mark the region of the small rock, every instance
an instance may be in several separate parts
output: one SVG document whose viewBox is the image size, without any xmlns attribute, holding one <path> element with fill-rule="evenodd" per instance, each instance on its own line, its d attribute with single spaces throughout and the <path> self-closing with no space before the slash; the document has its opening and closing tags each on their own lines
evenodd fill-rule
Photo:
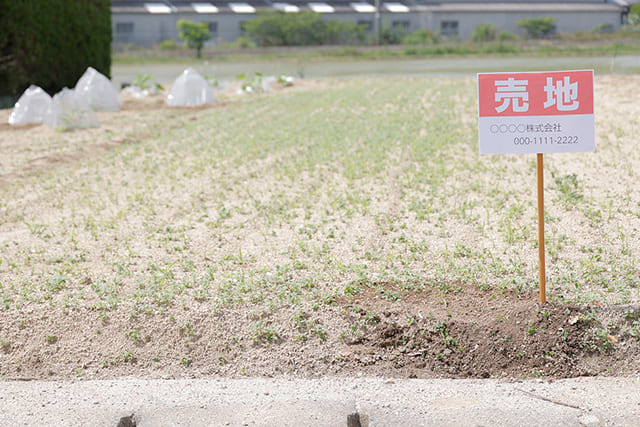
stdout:
<svg viewBox="0 0 640 427">
<path fill-rule="evenodd" d="M 599 418 L 594 415 L 586 414 L 578 418 L 579 422 L 584 425 L 600 425 L 600 421 Z"/>
</svg>

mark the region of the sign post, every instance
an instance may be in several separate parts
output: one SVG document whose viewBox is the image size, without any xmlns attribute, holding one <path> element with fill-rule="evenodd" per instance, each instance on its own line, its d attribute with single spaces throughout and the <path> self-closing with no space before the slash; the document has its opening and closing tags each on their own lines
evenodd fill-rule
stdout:
<svg viewBox="0 0 640 427">
<path fill-rule="evenodd" d="M 546 302 L 545 252 L 544 241 L 544 200 L 543 153 L 590 152 L 595 151 L 593 70 L 576 71 L 529 72 L 509 73 L 478 73 L 479 149 L 480 154 L 537 154 L 538 235 L 539 258 L 540 303 Z"/>
<path fill-rule="evenodd" d="M 537 175 L 538 217 L 538 229 L 539 263 L 539 285 L 540 289 L 539 294 L 540 295 L 539 299 L 541 303 L 546 303 L 546 278 L 545 255 L 544 215 L 544 190 L 543 167 L 543 153 L 537 153 Z"/>
</svg>

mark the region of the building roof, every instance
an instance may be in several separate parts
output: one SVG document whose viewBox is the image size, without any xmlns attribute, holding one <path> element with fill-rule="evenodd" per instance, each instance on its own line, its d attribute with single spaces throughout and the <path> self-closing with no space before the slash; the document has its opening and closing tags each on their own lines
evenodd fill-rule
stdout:
<svg viewBox="0 0 640 427">
<path fill-rule="evenodd" d="M 551 13 L 556 12 L 611 12 L 624 10 L 619 6 L 602 2 L 548 2 L 544 3 L 540 2 L 466 2 L 458 2 L 450 1 L 437 4 L 426 4 L 421 8 L 435 12 L 538 12 L 543 13 L 547 12 Z"/>
<path fill-rule="evenodd" d="M 278 10 L 289 12 L 312 10 L 320 13 L 345 12 L 375 13 L 375 0 L 112 0 L 111 13 L 171 14 L 172 13 L 186 13 L 213 14 L 221 12 L 228 13 L 254 13 L 259 10 Z M 482 12 L 611 12 L 627 10 L 627 0 L 567 0 L 563 1 L 535 0 L 486 1 L 482 0 L 380 0 L 381 9 L 386 12 L 408 12 L 412 10 L 447 13 Z"/>
<path fill-rule="evenodd" d="M 312 10 L 321 13 L 343 12 L 364 13 L 371 13 L 375 12 L 374 0 L 232 0 L 133 0 L 112 0 L 112 13 L 168 14 L 173 13 L 187 13 L 210 14 L 221 13 L 254 13 L 259 10 L 280 10 L 286 12 L 295 12 Z M 387 5 L 387 9 L 397 11 L 408 12 L 409 8 L 406 4 L 406 0 L 380 0 L 381 7 Z"/>
</svg>

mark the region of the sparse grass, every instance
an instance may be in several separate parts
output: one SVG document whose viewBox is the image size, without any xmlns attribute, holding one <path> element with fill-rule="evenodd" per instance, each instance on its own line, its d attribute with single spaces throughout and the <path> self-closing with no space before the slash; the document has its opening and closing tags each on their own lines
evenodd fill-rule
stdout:
<svg viewBox="0 0 640 427">
<path fill-rule="evenodd" d="M 273 60 L 294 62 L 319 60 L 329 58 L 336 58 L 357 60 L 386 58 L 421 57 L 433 57 L 448 55 L 546 55 L 587 55 L 632 54 L 638 53 L 638 44 L 633 42 L 640 37 L 637 31 L 621 31 L 615 34 L 601 34 L 590 32 L 580 32 L 572 34 L 560 34 L 555 40 L 515 40 L 496 42 L 473 43 L 469 40 L 443 40 L 436 44 L 412 45 L 366 46 L 307 47 L 287 48 L 250 48 L 240 49 L 224 44 L 219 47 L 205 47 L 203 54 L 204 61 L 212 59 L 218 62 Z M 179 62 L 185 65 L 200 63 L 191 52 L 183 49 L 168 50 L 139 48 L 135 48 L 113 52 L 114 62 L 123 64 L 158 63 L 174 63 Z"/>
<path fill-rule="evenodd" d="M 477 152 L 475 84 L 472 79 L 371 79 L 334 81 L 322 88 L 284 91 L 209 109 L 153 111 L 164 119 L 147 115 L 149 135 L 113 148 L 106 155 L 70 161 L 63 167 L 32 172 L 0 188 L 0 207 L 6 215 L 0 229 L 6 238 L 0 243 L 0 310 L 18 313 L 27 305 L 63 312 L 89 312 L 105 323 L 126 312 L 129 324 L 123 331 L 130 344 L 138 344 L 141 338 L 137 324 L 149 316 L 182 319 L 174 325 L 186 342 L 196 338 L 195 326 L 178 315 L 194 309 L 216 315 L 239 308 L 256 314 L 250 326 L 239 332 L 240 340 L 266 347 L 285 337 L 323 341 L 331 338 L 326 326 L 315 319 L 316 311 L 329 310 L 367 290 L 390 304 L 402 304 L 408 293 L 435 288 L 444 298 L 468 285 L 491 292 L 509 289 L 529 299 L 537 285 L 537 249 L 535 192 L 535 164 L 530 156 L 479 156 Z M 598 119 L 598 153 L 547 156 L 547 207 L 548 287 L 551 298 L 565 302 L 638 302 L 640 199 L 632 172 L 638 161 L 631 130 L 619 130 L 610 112 Z M 363 313 L 345 335 L 358 338 L 370 323 Z M 131 362 L 136 356 L 125 351 L 107 363 Z M 67 135 L 55 135 L 47 144 L 63 144 Z M 290 314 L 285 325 L 274 320 L 282 312 Z M 444 328 L 441 333 L 450 346 L 457 344 Z M 599 331 L 594 337 L 601 349 L 606 346 Z M 638 325 L 630 323 L 629 332 L 637 335 Z M 121 138 L 115 125 L 109 138 Z"/>
</svg>

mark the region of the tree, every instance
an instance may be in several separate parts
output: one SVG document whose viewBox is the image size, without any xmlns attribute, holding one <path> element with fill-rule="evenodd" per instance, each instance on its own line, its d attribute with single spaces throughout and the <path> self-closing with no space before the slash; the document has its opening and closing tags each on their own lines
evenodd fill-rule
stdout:
<svg viewBox="0 0 640 427">
<path fill-rule="evenodd" d="M 636 3 L 631 6 L 630 9 L 628 17 L 628 23 L 631 25 L 640 25 L 640 3 Z"/>
<path fill-rule="evenodd" d="M 37 85 L 52 95 L 65 87 L 73 87 L 81 76 L 90 65 L 106 76 L 110 76 L 111 58 L 111 42 L 112 38 L 110 0 L 24 0 L 20 1 L 0 0 L 0 108 L 11 106 L 20 94 L 32 84 Z"/>
<path fill-rule="evenodd" d="M 197 23 L 184 19 L 180 19 L 177 23 L 177 27 L 180 32 L 179 34 L 179 38 L 184 41 L 189 48 L 195 49 L 197 58 L 201 58 L 201 52 L 205 42 L 211 38 L 209 32 L 207 23 Z"/>
<path fill-rule="evenodd" d="M 553 33 L 555 29 L 555 25 L 556 19 L 552 17 L 546 17 L 542 18 L 524 18 L 515 23 L 524 29 L 526 33 L 527 37 L 534 38 L 541 38 L 546 37 Z"/>
</svg>

